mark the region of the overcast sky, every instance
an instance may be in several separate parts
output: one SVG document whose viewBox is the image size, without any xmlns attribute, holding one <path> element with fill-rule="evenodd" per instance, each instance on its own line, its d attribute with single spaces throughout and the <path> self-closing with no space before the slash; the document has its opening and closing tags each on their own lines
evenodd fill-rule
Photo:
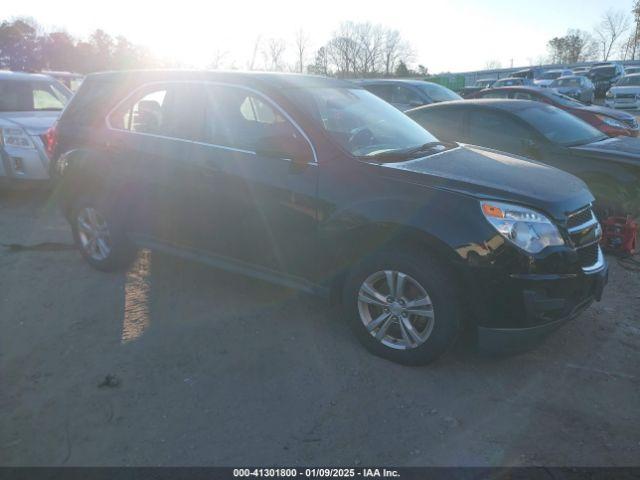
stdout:
<svg viewBox="0 0 640 480">
<path fill-rule="evenodd" d="M 129 0 L 76 1 L 60 0 L 2 0 L 0 20 L 20 15 L 33 17 L 47 28 L 63 29 L 82 38 L 99 27 L 113 35 L 124 35 L 132 41 L 150 48 L 155 54 L 177 60 L 194 67 L 206 67 L 216 51 L 225 52 L 226 64 L 234 60 L 236 68 L 245 68 L 257 36 L 282 38 L 292 43 L 295 31 L 301 28 L 307 32 L 314 50 L 325 42 L 342 20 L 369 21 L 397 29 L 416 51 L 415 63 L 427 66 L 430 72 L 474 70 L 484 68 L 488 60 L 497 60 L 507 68 L 513 59 L 514 66 L 527 65 L 546 55 L 546 42 L 554 36 L 564 34 L 568 28 L 578 28 L 590 31 L 607 9 L 630 11 L 632 0 L 425 0 L 418 1 L 330 0 L 311 1 L 307 0 L 227 0 L 223 2 L 212 0 L 143 1 Z M 293 57 L 293 46 L 289 45 L 288 55 Z"/>
</svg>

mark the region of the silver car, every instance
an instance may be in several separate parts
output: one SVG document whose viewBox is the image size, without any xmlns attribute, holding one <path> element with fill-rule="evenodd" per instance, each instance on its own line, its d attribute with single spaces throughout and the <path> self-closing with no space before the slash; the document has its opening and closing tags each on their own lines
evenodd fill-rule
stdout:
<svg viewBox="0 0 640 480">
<path fill-rule="evenodd" d="M 47 75 L 0 71 L 0 183 L 12 185 L 29 182 L 46 182 L 49 178 L 49 155 L 55 139 L 51 129 L 72 94 L 65 86 Z"/>
<path fill-rule="evenodd" d="M 593 103 L 595 96 L 595 87 L 591 80 L 585 76 L 578 75 L 562 76 L 558 78 L 551 83 L 549 87 L 561 94 L 571 97 L 586 104 L 590 104 Z"/>
</svg>

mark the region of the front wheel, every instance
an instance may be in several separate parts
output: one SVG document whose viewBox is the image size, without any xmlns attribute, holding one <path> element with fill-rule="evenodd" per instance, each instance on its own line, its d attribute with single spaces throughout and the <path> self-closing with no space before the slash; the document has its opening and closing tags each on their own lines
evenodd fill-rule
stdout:
<svg viewBox="0 0 640 480">
<path fill-rule="evenodd" d="M 103 271 L 114 271 L 125 268 L 135 259 L 136 250 L 127 238 L 120 222 L 116 221 L 113 215 L 95 200 L 89 197 L 81 197 L 75 204 L 70 218 L 75 242 L 85 260 L 96 269 Z"/>
<path fill-rule="evenodd" d="M 362 263 L 350 276 L 345 287 L 344 304 L 352 326 L 360 342 L 374 354 L 398 363 L 409 365 L 422 365 L 430 363 L 452 346 L 460 331 L 460 307 L 457 294 L 458 286 L 452 273 L 444 266 L 424 254 L 386 253 Z"/>
</svg>

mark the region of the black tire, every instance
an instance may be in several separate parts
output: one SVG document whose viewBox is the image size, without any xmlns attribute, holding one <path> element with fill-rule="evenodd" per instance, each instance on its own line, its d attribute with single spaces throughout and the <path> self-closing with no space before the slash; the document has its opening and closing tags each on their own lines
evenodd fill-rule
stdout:
<svg viewBox="0 0 640 480">
<path fill-rule="evenodd" d="M 364 261 L 352 270 L 346 281 L 343 293 L 343 306 L 356 336 L 359 340 L 370 352 L 394 362 L 406 365 L 425 365 L 432 362 L 453 346 L 461 330 L 462 310 L 459 299 L 459 286 L 455 276 L 450 269 L 425 252 L 411 251 L 382 252 Z M 361 285 L 368 277 L 377 271 L 393 270 L 405 273 L 417 281 L 432 299 L 434 313 L 433 326 L 430 334 L 421 345 L 403 350 L 386 346 L 375 338 L 367 329 L 361 319 L 358 304 L 358 296 Z"/>
<path fill-rule="evenodd" d="M 98 270 L 105 272 L 121 271 L 131 265 L 137 254 L 137 250 L 133 244 L 127 237 L 122 219 L 118 219 L 113 208 L 109 208 L 106 204 L 95 196 L 87 195 L 79 196 L 74 202 L 70 211 L 69 219 L 72 229 L 74 241 L 82 256 L 90 265 Z M 94 258 L 83 246 L 80 236 L 78 218 L 81 212 L 87 208 L 91 208 L 98 212 L 106 223 L 109 233 L 110 245 L 110 250 L 107 256 L 101 259 Z"/>
</svg>

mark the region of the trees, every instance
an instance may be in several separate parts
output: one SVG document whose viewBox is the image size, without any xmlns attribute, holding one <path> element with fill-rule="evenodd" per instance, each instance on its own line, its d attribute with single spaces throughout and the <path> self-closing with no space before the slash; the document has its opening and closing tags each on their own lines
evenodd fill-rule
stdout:
<svg viewBox="0 0 640 480">
<path fill-rule="evenodd" d="M 596 47 L 592 36 L 587 32 L 577 29 L 570 29 L 565 36 L 559 37 L 555 37 L 549 41 L 547 45 L 551 56 L 551 63 L 556 63 L 569 64 L 583 62 L 592 59 L 595 55 Z"/>
<path fill-rule="evenodd" d="M 0 25 L 0 68 L 6 68 L 11 70 L 24 71 L 33 71 L 40 70 L 43 65 L 43 61 L 41 53 L 41 42 L 37 34 L 36 25 L 26 19 L 17 19 L 11 22 L 3 21 Z"/>
<path fill-rule="evenodd" d="M 63 30 L 45 33 L 34 20 L 26 19 L 16 19 L 11 21 L 3 21 L 0 25 L 0 67 L 17 71 L 57 70 L 85 73 L 111 69 L 144 68 L 154 66 L 158 63 L 146 50 L 129 42 L 126 38 L 121 36 L 114 39 L 104 31 L 99 29 L 93 32 L 87 41 L 79 41 Z"/>
<path fill-rule="evenodd" d="M 286 42 L 280 38 L 271 38 L 267 40 L 265 49 L 262 51 L 265 58 L 265 66 L 267 70 L 276 71 L 282 71 L 284 68 L 282 57 L 286 48 Z"/>
<path fill-rule="evenodd" d="M 603 61 L 608 61 L 614 46 L 623 34 L 628 30 L 630 25 L 629 18 L 625 12 L 608 9 L 603 15 L 600 22 L 594 29 L 595 35 L 598 43 L 601 56 Z"/>
<path fill-rule="evenodd" d="M 300 73 L 304 73 L 304 69 L 307 52 L 309 48 L 309 38 L 301 28 L 295 33 L 295 46 L 297 58 L 296 60 L 295 71 Z"/>
<path fill-rule="evenodd" d="M 335 32 L 325 46 L 318 50 L 314 67 L 314 71 L 322 71 L 326 74 L 330 72 L 340 77 L 364 77 L 380 75 L 392 76 L 402 61 L 406 65 L 413 57 L 413 52 L 408 43 L 403 40 L 397 30 L 391 30 L 379 25 L 374 25 L 368 22 L 363 23 L 343 22 Z"/>
</svg>

